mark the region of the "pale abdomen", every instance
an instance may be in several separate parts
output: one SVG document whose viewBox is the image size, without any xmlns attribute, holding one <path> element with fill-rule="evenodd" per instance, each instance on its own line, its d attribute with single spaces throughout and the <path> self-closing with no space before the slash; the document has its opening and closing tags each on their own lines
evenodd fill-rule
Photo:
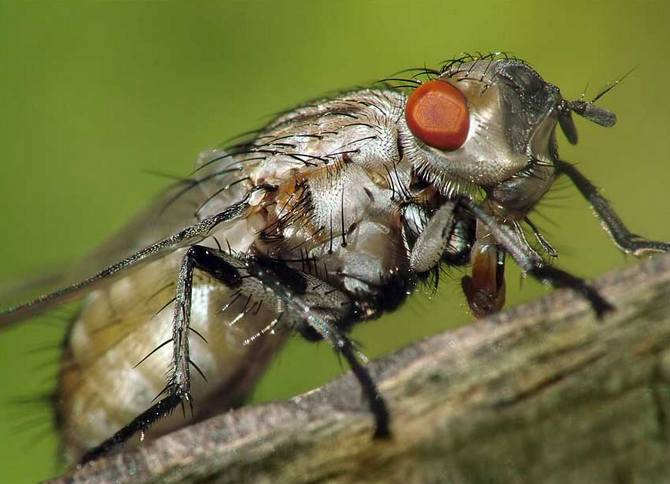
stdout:
<svg viewBox="0 0 670 484">
<path fill-rule="evenodd" d="M 80 314 L 73 324 L 65 346 L 58 389 L 58 417 L 68 460 L 75 461 L 86 451 L 112 435 L 149 407 L 166 385 L 172 363 L 172 324 L 175 283 L 184 250 L 179 250 L 168 257 L 149 263 L 94 291 L 86 298 Z M 147 436 L 155 436 L 238 405 L 250 391 L 272 357 L 285 340 L 287 331 L 267 330 L 262 337 L 255 338 L 276 316 L 276 307 L 260 304 L 252 311 L 248 311 L 248 295 L 236 296 L 236 290 L 196 271 L 193 289 L 190 341 L 191 358 L 208 380 L 191 367 L 192 394 L 194 403 L 194 414 L 178 412 L 152 426 Z"/>
</svg>

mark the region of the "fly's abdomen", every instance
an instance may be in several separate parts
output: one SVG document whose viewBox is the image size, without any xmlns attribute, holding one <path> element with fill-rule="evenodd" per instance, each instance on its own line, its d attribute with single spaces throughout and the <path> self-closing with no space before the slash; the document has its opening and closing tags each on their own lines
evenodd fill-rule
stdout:
<svg viewBox="0 0 670 484">
<path fill-rule="evenodd" d="M 172 371 L 172 325 L 176 277 L 184 250 L 179 250 L 170 256 L 142 267 L 90 294 L 71 329 L 62 361 L 59 388 L 59 417 L 64 444 L 70 460 L 76 460 L 86 451 L 116 432 L 152 405 L 164 389 Z M 190 350 L 194 414 L 178 412 L 152 426 L 148 437 L 156 436 L 239 404 L 250 391 L 275 352 L 284 342 L 286 332 L 278 332 L 273 323 L 276 319 L 278 308 L 261 293 L 241 287 L 231 288 L 197 271 L 192 292 Z"/>
</svg>

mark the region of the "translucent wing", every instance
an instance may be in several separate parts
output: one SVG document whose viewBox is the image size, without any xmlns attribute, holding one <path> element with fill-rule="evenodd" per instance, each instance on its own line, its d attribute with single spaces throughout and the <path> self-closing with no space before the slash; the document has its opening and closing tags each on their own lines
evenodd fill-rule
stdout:
<svg viewBox="0 0 670 484">
<path fill-rule="evenodd" d="M 128 269 L 202 240 L 208 236 L 213 228 L 242 214 L 246 208 L 245 195 L 248 187 L 241 183 L 241 165 L 232 168 L 218 164 L 208 164 L 205 160 L 204 169 L 197 171 L 194 178 L 181 181 L 169 188 L 146 209 L 106 242 L 81 261 L 62 273 L 40 278 L 2 298 L 2 305 L 5 309 L 0 314 L 0 327 L 42 312 L 56 305 L 70 301 L 79 297 L 93 286 Z M 51 291 L 27 303 L 11 306 L 11 302 L 25 300 L 27 295 L 33 293 L 40 288 L 43 294 L 47 291 Z M 208 153 L 204 160 L 229 156 L 225 152 L 216 150 Z"/>
<path fill-rule="evenodd" d="M 226 161 L 233 155 L 221 150 L 213 150 L 203 153 L 200 157 L 193 177 L 178 181 L 168 188 L 145 209 L 90 254 L 62 276 L 61 284 L 66 285 L 91 276 L 102 269 L 128 257 L 134 253 L 174 234 L 185 227 L 195 225 L 206 217 L 224 210 L 244 198 L 247 187 L 240 183 L 242 165 L 231 160 L 229 164 L 214 163 L 214 161 Z"/>
</svg>

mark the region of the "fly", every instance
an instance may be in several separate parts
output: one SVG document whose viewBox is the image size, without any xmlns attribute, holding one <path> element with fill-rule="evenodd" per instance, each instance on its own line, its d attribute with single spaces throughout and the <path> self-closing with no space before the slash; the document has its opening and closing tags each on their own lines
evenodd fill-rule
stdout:
<svg viewBox="0 0 670 484">
<path fill-rule="evenodd" d="M 472 267 L 462 281 L 462 288 L 472 312 L 479 317 L 498 311 L 505 303 L 505 262 L 509 257 L 528 275 L 556 287 L 568 287 L 586 298 L 599 317 L 614 307 L 585 281 L 545 262 L 557 253 L 528 217 L 559 176 L 569 178 L 592 207 L 619 250 L 635 255 L 670 251 L 670 244 L 646 240 L 631 233 L 594 186 L 575 166 L 558 157 L 557 125 L 571 144 L 578 142 L 573 113 L 606 128 L 615 124 L 615 115 L 590 101 L 564 99 L 557 87 L 543 80 L 525 61 L 499 54 L 456 58 L 437 70 L 421 69 L 418 76 L 315 101 L 282 114 L 256 134 L 235 146 L 204 152 L 190 178 L 177 183 L 115 237 L 60 280 L 60 289 L 0 313 L 0 326 L 6 327 L 69 301 L 82 300 L 81 309 L 70 327 L 61 361 L 55 409 L 66 454 L 72 462 L 87 462 L 117 448 L 137 434 L 146 440 L 240 404 L 291 332 L 296 331 L 309 340 L 326 340 L 346 360 L 360 384 L 375 421 L 374 436 L 383 439 L 391 434 L 391 418 L 386 404 L 347 333 L 351 326 L 397 308 L 414 288 L 443 265 Z M 191 408 L 185 418 L 171 412 L 179 406 Z"/>
</svg>

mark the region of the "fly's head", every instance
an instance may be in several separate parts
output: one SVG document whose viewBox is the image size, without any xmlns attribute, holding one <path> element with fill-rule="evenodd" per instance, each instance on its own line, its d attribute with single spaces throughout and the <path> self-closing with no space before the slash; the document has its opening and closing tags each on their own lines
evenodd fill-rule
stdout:
<svg viewBox="0 0 670 484">
<path fill-rule="evenodd" d="M 586 101 L 565 101 L 557 87 L 547 82 L 532 68 L 521 60 L 492 55 L 451 62 L 445 66 L 438 77 L 422 84 L 409 95 L 405 111 L 405 118 L 413 140 L 409 154 L 416 171 L 447 195 L 464 186 L 483 188 L 491 199 L 511 211 L 527 212 L 550 187 L 554 177 L 554 161 L 557 156 L 555 129 L 559 124 L 569 141 L 576 144 L 577 136 L 572 116 L 572 111 L 602 126 L 611 126 L 617 121 L 613 114 Z"/>
</svg>

